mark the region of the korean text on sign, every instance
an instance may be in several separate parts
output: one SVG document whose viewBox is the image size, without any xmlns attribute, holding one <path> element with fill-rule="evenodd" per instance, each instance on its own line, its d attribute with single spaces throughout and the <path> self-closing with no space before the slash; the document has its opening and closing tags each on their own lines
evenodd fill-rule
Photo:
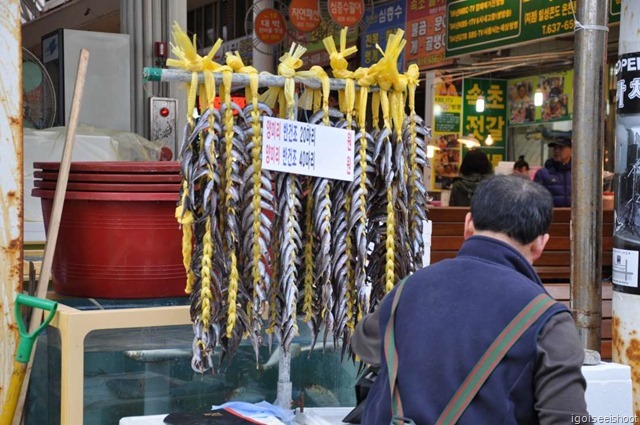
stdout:
<svg viewBox="0 0 640 425">
<path fill-rule="evenodd" d="M 262 133 L 263 141 L 262 161 L 264 169 L 348 181 L 353 181 L 354 155 L 354 140 L 355 134 L 353 130 L 347 130 L 270 117 L 264 117 Z"/>
</svg>

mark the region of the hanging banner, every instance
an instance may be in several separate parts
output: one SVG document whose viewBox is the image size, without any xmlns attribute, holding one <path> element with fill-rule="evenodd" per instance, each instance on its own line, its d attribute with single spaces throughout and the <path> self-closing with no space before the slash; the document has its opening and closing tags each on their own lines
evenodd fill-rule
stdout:
<svg viewBox="0 0 640 425">
<path fill-rule="evenodd" d="M 494 168 L 505 158 L 507 121 L 507 80 L 466 78 L 463 82 L 462 130 L 463 134 L 473 134 L 481 143 L 481 148 L 489 157 Z M 485 108 L 483 112 L 476 112 L 476 101 L 481 94 L 485 99 Z M 490 134 L 493 140 L 493 144 L 486 146 L 486 139 Z"/>
<path fill-rule="evenodd" d="M 380 51 L 376 48 L 376 44 L 379 44 L 383 51 L 385 49 L 388 36 L 394 33 L 400 28 L 404 28 L 406 21 L 406 0 L 396 0 L 375 7 L 371 19 L 372 22 L 368 22 L 367 30 L 363 34 L 361 38 L 361 66 L 367 67 L 378 61 L 381 57 Z M 404 53 L 402 53 L 398 60 L 398 69 L 402 70 L 404 62 Z"/>
<path fill-rule="evenodd" d="M 341 27 L 347 26 L 348 27 L 354 26 L 359 24 L 364 14 L 365 8 L 364 0 L 328 0 L 328 7 L 329 13 L 333 21 Z"/>
<path fill-rule="evenodd" d="M 640 53 L 629 53 L 620 56 L 615 67 L 615 72 L 617 81 L 616 88 L 617 114 L 640 114 Z"/>
<path fill-rule="evenodd" d="M 319 4 L 318 0 L 292 0 L 288 8 L 289 18 L 294 28 L 304 33 L 313 31 L 319 27 L 321 22 Z"/>
<path fill-rule="evenodd" d="M 275 9 L 269 8 L 270 9 L 265 9 L 260 12 L 255 19 L 254 26 L 254 33 L 259 40 L 266 44 L 272 45 L 277 44 L 283 40 L 286 32 L 286 24 L 284 16 L 280 12 Z"/>
<path fill-rule="evenodd" d="M 576 3 L 565 0 L 457 0 L 447 2 L 446 19 L 448 20 L 445 57 L 450 57 L 538 40 L 574 32 L 574 12 L 577 8 Z M 609 23 L 619 22 L 620 10 L 620 0 L 610 0 Z"/>
<path fill-rule="evenodd" d="M 452 63 L 452 60 L 445 60 L 445 44 L 446 28 L 445 24 L 446 0 L 407 0 L 407 12 L 406 35 L 407 43 L 405 50 L 407 64 L 416 64 L 421 69 L 437 68 Z"/>
</svg>

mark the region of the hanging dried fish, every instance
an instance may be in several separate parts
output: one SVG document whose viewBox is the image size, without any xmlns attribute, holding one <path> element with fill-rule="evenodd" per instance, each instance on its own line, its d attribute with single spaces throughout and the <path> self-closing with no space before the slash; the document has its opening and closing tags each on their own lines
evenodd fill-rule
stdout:
<svg viewBox="0 0 640 425">
<path fill-rule="evenodd" d="M 287 352 L 293 338 L 297 333 L 297 301 L 298 295 L 297 282 L 302 248 L 302 233 L 298 221 L 300 215 L 301 205 L 300 200 L 301 194 L 297 176 L 293 174 L 282 173 L 277 176 L 276 191 L 276 198 L 278 203 L 280 219 L 279 237 L 280 241 L 279 252 L 279 280 L 277 290 L 278 303 L 280 307 L 280 315 L 278 327 L 278 332 L 281 345 Z"/>
<path fill-rule="evenodd" d="M 250 301 L 247 307 L 247 313 L 249 324 L 249 334 L 258 362 L 259 348 L 261 344 L 262 316 L 268 302 L 268 293 L 270 285 L 270 278 L 269 274 L 271 233 L 272 223 L 268 215 L 274 213 L 274 198 L 270 172 L 262 168 L 262 141 L 261 126 L 262 116 L 272 116 L 272 110 L 266 105 L 258 102 L 255 96 L 255 101 L 246 106 L 243 112 L 246 119 L 245 131 L 250 140 L 246 145 L 246 155 L 251 158 L 251 163 L 244 172 L 242 179 L 244 187 L 243 200 L 242 227 L 244 238 L 243 246 L 245 269 L 243 276 L 250 295 Z"/>
<path fill-rule="evenodd" d="M 332 268 L 333 274 L 332 278 L 335 288 L 335 297 L 333 314 L 335 322 L 334 327 L 334 338 L 336 345 L 341 338 L 343 341 L 343 348 L 348 345 L 349 337 L 349 333 L 346 328 L 347 322 L 347 317 L 349 282 L 352 281 L 352 271 L 350 265 L 351 259 L 349 253 L 349 245 L 348 241 L 349 231 L 348 227 L 349 197 L 347 193 L 349 184 L 348 182 L 336 182 L 333 187 L 331 194 L 332 209 L 331 213 L 333 222 L 332 230 Z M 346 125 L 346 121 L 342 121 L 343 125 Z"/>
<path fill-rule="evenodd" d="M 332 251 L 331 247 L 332 205 L 330 194 L 332 185 L 331 180 L 323 178 L 315 178 L 311 195 L 313 199 L 313 228 L 318 238 L 318 244 L 314 245 L 317 250 L 315 254 L 316 261 L 315 278 L 321 293 L 322 308 L 320 317 L 325 328 L 324 338 L 323 340 L 325 345 L 327 336 L 333 332 L 334 322 L 333 308 L 334 298 L 332 280 Z M 321 122 L 325 125 L 330 125 L 328 104 L 321 113 L 313 114 L 310 124 L 316 124 Z"/>
<path fill-rule="evenodd" d="M 303 321 L 308 324 L 311 334 L 311 347 L 315 346 L 320 329 L 321 323 L 322 301 L 317 291 L 317 285 L 315 279 L 315 251 L 316 239 L 313 224 L 314 198 L 311 194 L 313 189 L 313 178 L 309 177 L 304 180 L 305 190 L 302 198 L 306 200 L 303 218 L 303 222 L 305 231 L 303 238 L 303 259 L 300 272 L 302 275 L 302 302 L 301 311 L 303 315 Z"/>
<path fill-rule="evenodd" d="M 411 256 L 413 263 L 413 268 L 418 270 L 422 265 L 422 258 L 424 253 L 423 226 L 423 222 L 427 220 L 427 190 L 423 183 L 423 174 L 427 159 L 426 156 L 426 146 L 431 138 L 430 129 L 425 127 L 422 119 L 414 113 L 405 120 L 410 124 L 405 129 L 403 137 L 405 145 L 409 145 L 409 166 L 410 170 L 408 186 L 409 190 L 409 198 L 410 202 L 408 207 L 409 215 L 409 239 L 411 242 Z"/>
<path fill-rule="evenodd" d="M 192 203 L 192 211 L 194 219 L 194 239 L 196 243 L 193 256 L 190 262 L 190 269 L 194 271 L 194 283 L 191 295 L 191 318 L 194 325 L 194 355 L 192 361 L 193 369 L 202 372 L 208 369 L 214 370 L 213 353 L 220 339 L 220 323 L 222 316 L 219 302 L 222 292 L 221 278 L 224 274 L 224 265 L 217 260 L 213 252 L 223 249 L 217 223 L 217 214 L 218 202 L 216 186 L 220 184 L 219 168 L 215 162 L 217 145 L 213 142 L 220 136 L 215 131 L 220 128 L 212 125 L 213 121 L 220 116 L 215 111 L 209 111 L 204 114 L 195 125 L 193 133 L 188 136 L 188 149 L 191 153 L 183 156 L 182 172 L 187 178 L 188 193 Z"/>
<path fill-rule="evenodd" d="M 241 195 L 243 191 L 243 183 L 242 174 L 246 166 L 247 160 L 245 152 L 246 138 L 244 132 L 239 126 L 235 125 L 233 113 L 237 114 L 239 120 L 245 120 L 240 107 L 231 101 L 230 95 L 231 85 L 231 72 L 226 70 L 223 74 L 223 93 L 224 101 L 220 110 L 222 117 L 222 130 L 224 137 L 224 150 L 221 157 L 221 161 L 224 165 L 223 181 L 224 187 L 224 201 L 222 205 L 221 216 L 223 220 L 223 238 L 229 273 L 226 291 L 226 314 L 227 318 L 226 331 L 222 338 L 226 354 L 232 357 L 237 349 L 246 331 L 248 325 L 245 311 L 243 307 L 247 302 L 248 294 L 240 284 L 239 266 L 238 259 L 240 253 L 241 239 L 241 224 L 239 218 L 239 214 L 241 207 Z"/>
<path fill-rule="evenodd" d="M 423 253 L 422 223 L 426 216 L 426 190 L 421 180 L 430 132 L 415 112 L 415 90 L 419 74 L 414 66 L 404 75 L 397 73 L 396 60 L 404 45 L 401 30 L 389 38 L 382 60 L 370 68 L 349 72 L 346 57 L 357 49 L 346 47 L 346 29 L 342 29 L 339 51 L 331 37 L 324 40 L 335 77 L 344 80 L 345 89 L 339 91 L 340 110 L 328 107 L 329 76 L 319 67 L 297 72 L 305 49 L 294 44 L 280 59 L 278 74 L 285 77 L 285 88 L 271 87 L 258 99 L 259 71 L 242 63 L 239 54 L 226 54 L 227 66 L 216 65 L 211 54 L 201 58 L 186 36 L 181 35 L 175 64 L 193 71 L 188 102 L 193 106 L 198 89 L 202 118 L 186 126 L 180 150 L 182 182 L 176 216 L 183 229 L 183 259 L 187 275 L 187 291 L 191 293 L 191 315 L 194 331 L 192 367 L 198 371 L 217 368 L 213 353 L 221 352 L 220 361 L 235 354 L 243 338 L 249 338 L 257 359 L 264 330 L 270 345 L 275 334 L 283 350 L 288 351 L 297 330 L 298 313 L 310 325 L 314 345 L 320 332 L 324 327 L 324 345 L 346 349 L 357 321 L 370 312 L 397 280 L 417 269 Z M 322 82 L 321 88 L 308 90 L 299 101 L 313 111 L 310 123 L 352 129 L 355 116 L 358 128 L 354 140 L 354 179 L 351 183 L 284 173 L 273 174 L 262 167 L 262 117 L 273 116 L 271 109 L 279 101 L 279 116 L 294 119 L 294 78 L 314 77 Z M 230 100 L 232 73 L 249 74 L 249 84 L 244 93 L 249 105 L 243 110 Z M 217 91 L 213 71 L 222 74 L 220 111 L 211 107 Z M 369 95 L 373 130 L 366 129 Z M 327 337 L 333 333 L 334 343 L 327 344 Z M 408 99 L 409 115 L 405 116 L 405 103 Z M 206 71 L 200 84 L 198 72 Z M 376 84 L 380 91 L 371 90 Z"/>
</svg>

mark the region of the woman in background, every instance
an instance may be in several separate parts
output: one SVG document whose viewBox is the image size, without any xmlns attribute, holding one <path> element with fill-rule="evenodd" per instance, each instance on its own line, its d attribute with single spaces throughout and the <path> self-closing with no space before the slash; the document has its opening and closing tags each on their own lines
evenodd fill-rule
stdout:
<svg viewBox="0 0 640 425">
<path fill-rule="evenodd" d="M 449 206 L 469 206 L 471 198 L 478 184 L 487 177 L 493 174 L 492 166 L 486 154 L 479 149 L 471 149 L 465 156 L 460 167 L 460 175 L 454 179 L 451 188 L 451 192 Z"/>
<path fill-rule="evenodd" d="M 524 156 L 522 154 L 514 164 L 512 175 L 518 176 L 520 177 L 529 179 L 529 174 L 528 174 L 530 169 L 529 164 L 525 161 Z"/>
</svg>

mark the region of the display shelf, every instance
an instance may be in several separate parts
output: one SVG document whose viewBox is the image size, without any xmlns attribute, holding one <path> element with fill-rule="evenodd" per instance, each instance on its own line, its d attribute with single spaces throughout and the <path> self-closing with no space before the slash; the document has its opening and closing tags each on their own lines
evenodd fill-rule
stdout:
<svg viewBox="0 0 640 425">
<path fill-rule="evenodd" d="M 202 411 L 213 405 L 232 400 L 251 402 L 275 400 L 278 375 L 278 354 L 275 340 L 271 352 L 266 345 L 260 348 L 258 366 L 252 345 L 244 340 L 235 357 L 217 365 L 216 373 L 195 373 L 190 367 L 193 335 L 188 306 L 188 298 L 139 300 L 112 300 L 63 297 L 56 294 L 49 294 L 61 304 L 55 319 L 39 339 L 31 382 L 26 424 L 88 424 L 97 425 L 114 423 L 124 416 L 155 415 L 163 412 Z M 328 342 L 324 348 L 321 341 L 312 348 L 310 331 L 304 322 L 298 322 L 299 332 L 292 344 L 292 364 L 291 375 L 295 401 L 304 393 L 305 405 L 311 407 L 350 406 L 355 403 L 354 385 L 357 377 L 357 364 L 341 356 L 341 350 Z"/>
<path fill-rule="evenodd" d="M 60 334 L 61 366 L 60 370 L 61 388 L 60 423 L 83 425 L 84 410 L 84 385 L 85 339 L 90 332 L 98 330 L 110 330 L 149 327 L 158 327 L 190 324 L 189 305 L 155 307 L 82 310 L 63 304 L 59 304 L 58 311 L 50 326 L 57 328 Z M 135 341 L 131 341 L 128 348 L 141 348 Z"/>
</svg>

